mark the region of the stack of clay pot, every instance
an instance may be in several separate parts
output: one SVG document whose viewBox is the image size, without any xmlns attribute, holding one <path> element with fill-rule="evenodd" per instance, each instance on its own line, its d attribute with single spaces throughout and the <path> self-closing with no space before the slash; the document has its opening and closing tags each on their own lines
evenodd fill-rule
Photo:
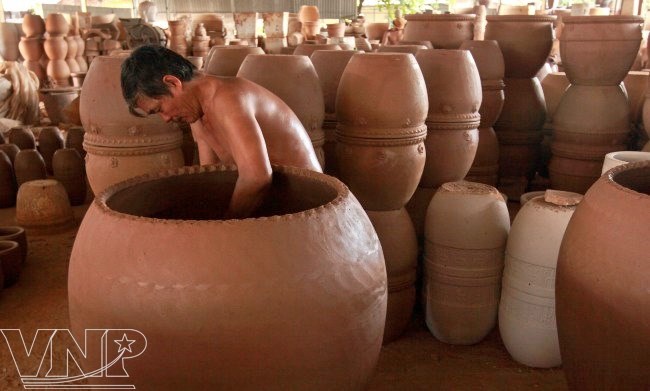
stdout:
<svg viewBox="0 0 650 391">
<path fill-rule="evenodd" d="M 475 19 L 475 15 L 465 14 L 414 14 L 404 16 L 408 22 L 404 28 L 404 33 L 403 40 L 408 41 L 430 41 L 434 48 L 439 49 L 458 49 L 464 41 L 473 39 L 473 24 Z"/>
<path fill-rule="evenodd" d="M 339 177 L 347 184 L 365 209 L 378 233 L 385 256 L 388 278 L 388 313 L 386 319 L 385 342 L 393 340 L 402 333 L 410 320 L 415 301 L 415 288 L 417 257 L 417 240 L 412 222 L 404 207 L 413 194 L 421 177 L 426 159 L 424 142 L 427 132 L 425 121 L 428 105 L 427 86 L 415 59 L 411 54 L 397 53 L 371 53 L 353 55 L 341 77 L 336 99 L 336 115 L 338 120 L 336 153 L 338 162 Z"/>
<path fill-rule="evenodd" d="M 187 28 L 185 20 L 184 19 L 172 21 L 173 20 L 168 21 L 170 34 L 169 41 L 168 45 L 171 50 L 185 57 L 189 53 L 186 35 Z"/>
<path fill-rule="evenodd" d="M 79 15 L 71 15 L 72 22 L 70 32 L 77 44 L 77 50 L 75 59 L 77 63 L 80 70 L 79 76 L 72 75 L 74 84 L 76 78 L 78 81 L 80 77 L 83 82 L 83 78 L 88 69 L 88 64 L 85 57 L 85 42 L 80 33 L 79 26 Z M 82 83 L 80 83 L 76 86 L 80 87 Z"/>
<path fill-rule="evenodd" d="M 308 133 L 319 161 L 322 167 L 326 166 L 325 156 L 322 148 L 325 141 L 325 137 L 322 128 L 324 117 L 324 106 L 323 95 L 318 76 L 308 56 L 298 55 L 279 55 L 251 54 L 246 57 L 238 71 L 237 76 L 246 78 L 264 87 L 282 99 L 295 113 Z M 295 83 L 300 80 L 300 84 Z"/>
<path fill-rule="evenodd" d="M 501 113 L 504 101 L 504 61 L 497 41 L 484 41 L 466 41 L 461 45 L 461 49 L 469 50 L 477 66 L 481 80 L 482 94 L 482 101 L 479 111 L 480 116 L 479 133 L 479 142 L 473 163 L 465 179 L 497 187 L 498 177 L 499 144 L 493 126 Z"/>
<path fill-rule="evenodd" d="M 650 362 L 647 358 L 650 347 L 650 334 L 647 329 L 650 324 L 650 296 L 648 292 L 650 243 L 647 239 L 647 228 L 650 224 L 650 160 L 618 166 L 601 176 L 585 195 L 568 224 L 559 253 L 556 280 L 556 314 L 563 369 L 571 389 L 593 389 L 647 390 L 650 386 Z"/>
<path fill-rule="evenodd" d="M 211 48 L 206 61 L 205 72 L 208 74 L 219 76 L 228 77 L 236 76 L 242 63 L 249 54 L 264 54 L 264 51 L 260 47 L 231 45 L 225 46 L 214 46 Z"/>
<path fill-rule="evenodd" d="M 548 169 L 548 165 L 550 161 L 551 153 L 551 142 L 553 130 L 553 117 L 560 101 L 570 83 L 564 72 L 551 72 L 541 82 L 545 100 L 547 112 L 546 119 L 542 130 L 543 136 L 541 147 L 541 152 L 540 163 L 538 167 L 538 171 L 540 175 L 547 178 L 549 176 Z"/>
<path fill-rule="evenodd" d="M 428 132 L 425 143 L 426 149 L 426 164 L 418 188 L 407 207 L 415 224 L 417 235 L 422 238 L 427 207 L 437 188 L 444 183 L 462 180 L 468 172 L 475 157 L 479 141 L 478 127 L 480 123 L 479 109 L 482 101 L 481 80 L 476 64 L 468 50 L 458 50 L 435 49 L 431 50 L 420 50 L 415 57 L 424 76 L 429 102 L 426 124 Z"/>
<path fill-rule="evenodd" d="M 194 57 L 206 57 L 210 48 L 209 46 L 210 38 L 207 34 L 206 30 L 202 23 L 199 23 L 195 30 L 194 35 L 192 38 L 192 53 Z"/>
<path fill-rule="evenodd" d="M 510 221 L 506 202 L 496 188 L 484 184 L 462 181 L 445 183 L 438 190 L 431 201 L 426 216 L 424 259 L 424 287 L 422 293 L 427 326 L 435 337 L 444 343 L 467 345 L 480 342 L 496 325 L 505 247 L 510 226 Z"/>
<path fill-rule="evenodd" d="M 64 36 L 69 32 L 69 27 L 68 23 L 63 15 L 59 13 L 49 13 L 45 20 L 45 26 L 47 34 L 44 44 L 45 53 L 49 59 L 47 66 L 47 75 L 51 84 L 56 87 L 70 85 L 70 75 L 71 71 L 69 65 L 66 61 L 68 50 L 68 44 Z"/>
<path fill-rule="evenodd" d="M 26 14 L 23 19 L 22 28 L 25 36 L 21 38 L 19 45 L 20 52 L 24 59 L 23 65 L 28 69 L 36 74 L 42 86 L 46 85 L 47 79 L 47 74 L 40 62 L 41 58 L 44 56 L 43 37 L 45 30 L 45 25 L 43 20 L 39 15 L 31 14 Z"/>
<path fill-rule="evenodd" d="M 287 46 L 287 35 L 289 23 L 289 12 L 271 12 L 269 13 L 263 13 L 262 17 L 264 25 L 264 31 L 266 35 L 265 44 L 265 52 L 271 54 L 280 54 L 282 48 Z"/>
<path fill-rule="evenodd" d="M 560 43 L 563 65 L 571 85 L 562 98 L 553 117 L 553 129 L 552 155 L 549 170 L 552 188 L 583 193 L 599 178 L 604 157 L 608 152 L 626 150 L 629 132 L 630 110 L 626 95 L 621 85 L 635 59 L 641 39 L 641 26 L 644 18 L 633 16 L 570 16 L 563 18 L 564 28 Z"/>
<path fill-rule="evenodd" d="M 582 196 L 576 193 L 548 190 L 543 196 L 538 196 L 525 203 L 515 217 L 508 237 L 499 308 L 499 328 L 501 337 L 509 353 L 517 361 L 530 367 L 548 368 L 561 365 L 561 361 L 555 313 L 555 278 L 557 261 L 560 247 L 567 225 Z"/>
<path fill-rule="evenodd" d="M 247 45 L 250 46 L 257 46 L 257 36 L 258 16 L 258 12 L 245 12 L 243 13 L 234 13 L 234 17 L 236 33 L 236 37 Z"/>
<path fill-rule="evenodd" d="M 317 6 L 303 5 L 300 9 L 298 14 L 301 25 L 301 32 L 306 39 L 310 40 L 315 39 L 315 37 L 320 31 L 320 15 L 319 10 Z"/>
<path fill-rule="evenodd" d="M 337 123 L 336 110 L 336 98 L 340 80 L 344 70 L 355 52 L 350 50 L 317 50 L 311 54 L 311 60 L 320 82 L 324 98 L 325 114 L 322 128 L 324 132 L 325 140 L 323 147 L 326 162 L 325 171 L 328 175 L 338 176 L 338 172 L 336 154 L 336 127 Z"/>
<path fill-rule="evenodd" d="M 92 62 L 81 93 L 80 106 L 81 121 L 85 130 L 84 148 L 87 152 L 86 161 L 86 170 L 93 193 L 98 194 L 108 186 L 128 178 L 153 171 L 183 166 L 184 162 L 181 148 L 182 133 L 175 124 L 165 124 L 158 115 L 139 118 L 131 115 L 124 100 L 119 80 L 124 56 L 99 56 Z"/>
<path fill-rule="evenodd" d="M 485 34 L 485 39 L 498 41 L 505 61 L 505 100 L 502 112 L 494 126 L 499 142 L 499 189 L 511 198 L 518 199 L 526 190 L 529 180 L 533 179 L 538 163 L 542 138 L 541 130 L 545 121 L 546 110 L 543 93 L 539 80 L 535 77 L 546 61 L 552 46 L 553 35 L 552 24 L 555 16 L 515 15 L 487 16 L 488 23 Z"/>
</svg>

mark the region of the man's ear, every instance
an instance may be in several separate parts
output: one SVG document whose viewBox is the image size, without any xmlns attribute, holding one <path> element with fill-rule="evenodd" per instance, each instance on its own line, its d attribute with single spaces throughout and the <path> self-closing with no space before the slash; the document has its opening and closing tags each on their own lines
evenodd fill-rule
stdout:
<svg viewBox="0 0 650 391">
<path fill-rule="evenodd" d="M 165 84 L 170 90 L 171 91 L 176 89 L 181 90 L 182 88 L 182 81 L 176 77 L 172 75 L 165 75 L 162 80 Z"/>
</svg>

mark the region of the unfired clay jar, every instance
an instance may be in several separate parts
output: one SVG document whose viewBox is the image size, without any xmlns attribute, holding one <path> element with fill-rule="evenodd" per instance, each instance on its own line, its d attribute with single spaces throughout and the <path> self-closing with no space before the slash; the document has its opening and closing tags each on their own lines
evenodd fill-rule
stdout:
<svg viewBox="0 0 650 391">
<path fill-rule="evenodd" d="M 55 151 L 52 162 L 53 168 L 54 178 L 63 185 L 68 195 L 71 205 L 75 206 L 83 204 L 86 198 L 87 187 L 84 161 L 75 149 L 65 148 Z"/>
<path fill-rule="evenodd" d="M 7 208 L 15 205 L 17 187 L 12 164 L 8 156 L 4 152 L 0 151 L 0 208 Z"/>
<path fill-rule="evenodd" d="M 236 76 L 241 65 L 245 58 L 250 54 L 264 54 L 264 51 L 260 47 L 237 46 L 224 46 L 220 47 L 215 47 L 211 48 L 208 61 L 206 62 L 205 71 L 208 74 L 219 76 Z"/>
<path fill-rule="evenodd" d="M 437 339 L 446 343 L 467 345 L 480 342 L 496 325 L 504 252 L 510 224 L 506 203 L 499 192 L 491 186 L 470 182 L 450 182 L 442 185 L 433 197 L 427 211 L 425 230 L 426 239 L 424 252 L 425 266 L 424 287 L 426 322 L 429 329 Z"/>
<path fill-rule="evenodd" d="M 326 166 L 324 154 L 322 147 L 325 141 L 325 137 L 322 128 L 324 117 L 324 106 L 323 95 L 318 76 L 308 56 L 292 55 L 258 55 L 254 54 L 246 57 L 236 75 L 252 81 L 264 87 L 282 99 L 295 113 L 305 128 L 312 142 L 321 166 Z"/>
<path fill-rule="evenodd" d="M 21 264 L 25 262 L 28 252 L 28 246 L 27 237 L 24 228 L 17 226 L 0 226 L 0 240 L 5 240 L 14 241 L 18 243 L 20 248 L 21 260 Z"/>
<path fill-rule="evenodd" d="M 4 152 L 9 158 L 12 164 L 14 163 L 15 157 L 20 150 L 15 144 L 4 144 L 0 145 L 0 151 Z"/>
<path fill-rule="evenodd" d="M 408 41 L 418 41 L 423 40 L 430 41 L 435 49 L 458 49 L 463 41 L 473 39 L 473 25 L 476 15 L 447 14 L 442 15 L 436 14 L 413 14 L 404 16 L 408 22 L 405 26 L 403 40 Z"/>
<path fill-rule="evenodd" d="M 647 262 L 650 246 L 645 230 L 650 224 L 650 161 L 617 166 L 601 177 L 589 190 L 575 212 L 567 228 L 559 253 L 556 281 L 556 314 L 563 367 L 569 386 L 575 389 L 648 389 L 650 385 L 650 361 L 646 359 L 650 346 L 648 327 L 650 323 L 648 284 L 650 273 Z"/>
<path fill-rule="evenodd" d="M 297 46 L 293 53 L 295 55 L 300 55 L 311 56 L 311 54 L 317 50 L 342 50 L 338 44 L 306 44 L 304 43 Z"/>
<path fill-rule="evenodd" d="M 49 36 L 44 42 L 44 48 L 45 52 L 50 60 L 64 60 L 66 56 L 68 49 L 68 44 L 63 36 Z"/>
<path fill-rule="evenodd" d="M 601 173 L 602 175 L 612 168 L 617 166 L 635 162 L 638 162 L 650 160 L 650 152 L 640 151 L 615 151 L 617 152 L 612 152 L 605 155 L 604 161 Z"/>
<path fill-rule="evenodd" d="M 427 88 L 419 66 L 412 55 L 403 53 L 354 54 L 343 73 L 338 90 L 336 102 L 336 113 L 339 123 L 337 129 L 337 155 L 340 177 L 346 183 L 367 210 L 394 210 L 402 208 L 413 194 L 420 179 L 426 158 L 426 152 L 423 141 L 426 135 L 425 121 L 428 105 Z"/>
<path fill-rule="evenodd" d="M 564 27 L 560 39 L 560 47 L 563 67 L 572 84 L 587 85 L 618 85 L 623 79 L 633 64 L 641 42 L 641 30 L 643 22 L 643 18 L 639 16 L 630 16 L 613 15 L 609 16 L 568 16 L 563 18 Z"/>
<path fill-rule="evenodd" d="M 2 272 L 0 278 L 3 282 L 3 287 L 7 287 L 14 284 L 18 280 L 22 266 L 20 247 L 18 242 L 6 240 L 0 240 L 0 260 Z"/>
<path fill-rule="evenodd" d="M 366 211 L 379 238 L 385 258 L 388 283 L 388 298 L 384 343 L 394 340 L 403 334 L 411 319 L 415 302 L 415 289 L 417 258 L 418 252 L 416 235 L 410 218 L 405 208 L 391 211 Z"/>
<path fill-rule="evenodd" d="M 76 73 L 81 72 L 81 68 L 76 60 L 77 52 L 78 51 L 77 42 L 74 36 L 66 36 L 66 41 L 68 48 L 66 55 L 66 62 L 70 68 L 70 73 Z"/>
<path fill-rule="evenodd" d="M 49 174 L 53 174 L 52 163 L 52 159 L 55 152 L 64 147 L 64 140 L 59 129 L 53 126 L 52 126 L 42 128 L 39 137 L 39 142 L 38 149 L 45 162 L 47 170 Z"/>
<path fill-rule="evenodd" d="M 26 149 L 35 149 L 35 140 L 34 135 L 30 128 L 25 126 L 17 126 L 19 127 L 14 127 L 9 130 L 7 138 L 9 143 L 14 144 L 21 150 Z"/>
<path fill-rule="evenodd" d="M 546 368 L 559 366 L 561 362 L 555 315 L 555 273 L 560 245 L 567 225 L 577 205 L 582 196 L 576 193 L 555 192 L 560 194 L 545 200 L 545 196 L 539 196 L 529 201 L 519 210 L 512 224 L 507 243 L 499 309 L 499 328 L 501 337 L 510 355 L 517 361 L 527 366 Z"/>
<path fill-rule="evenodd" d="M 67 230 L 74 226 L 74 220 L 72 211 L 68 197 L 64 188 L 58 181 L 50 179 L 42 179 L 40 180 L 32 180 L 21 185 L 18 191 L 16 206 L 16 222 L 20 225 L 24 227 L 29 234 L 42 234 L 53 233 Z"/>
<path fill-rule="evenodd" d="M 70 318 L 73 334 L 80 338 L 88 328 L 134 328 L 147 336 L 146 353 L 128 362 L 129 381 L 139 387 L 160 390 L 197 389 L 281 390 L 294 389 L 327 390 L 360 390 L 365 387 L 377 361 L 383 336 L 387 294 L 386 273 L 380 244 L 368 218 L 350 191 L 334 178 L 300 169 L 274 167 L 274 179 L 267 201 L 254 218 L 224 221 L 218 219 L 227 207 L 236 179 L 236 172 L 211 166 L 182 168 L 120 183 L 97 197 L 86 214 L 76 238 L 71 257 L 68 284 Z M 170 355 L 170 340 L 176 341 Z M 126 238 L 133 246 L 123 246 Z M 89 351 L 94 358 L 100 351 Z"/>
<path fill-rule="evenodd" d="M 38 179 L 45 179 L 47 175 L 45 162 L 39 152 L 34 149 L 28 149 L 24 150 L 21 150 L 16 156 L 14 163 L 14 169 L 17 183 L 19 187 L 26 182 Z"/>
</svg>

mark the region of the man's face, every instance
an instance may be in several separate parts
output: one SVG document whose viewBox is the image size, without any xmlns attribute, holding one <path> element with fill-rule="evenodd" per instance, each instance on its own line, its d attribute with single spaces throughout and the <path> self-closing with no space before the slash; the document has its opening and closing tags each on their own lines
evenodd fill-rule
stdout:
<svg viewBox="0 0 650 391">
<path fill-rule="evenodd" d="M 153 98 L 144 96 L 138 97 L 136 104 L 138 109 L 148 115 L 155 114 L 159 114 L 165 122 L 183 122 L 192 123 L 200 118 L 189 107 L 184 101 L 183 96 L 169 96 L 165 96 Z"/>
</svg>

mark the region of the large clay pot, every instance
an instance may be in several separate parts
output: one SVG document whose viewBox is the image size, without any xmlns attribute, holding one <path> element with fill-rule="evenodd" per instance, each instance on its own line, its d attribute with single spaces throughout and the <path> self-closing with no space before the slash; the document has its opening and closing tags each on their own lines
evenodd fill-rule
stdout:
<svg viewBox="0 0 650 391">
<path fill-rule="evenodd" d="M 337 130 L 337 154 L 340 178 L 349 185 L 364 207 L 369 210 L 396 210 L 404 206 L 412 195 L 420 179 L 426 158 L 426 151 L 423 143 L 426 132 L 425 120 L 428 106 L 427 87 L 418 64 L 412 55 L 401 53 L 354 54 L 343 73 L 337 93 L 336 112 L 339 122 Z M 392 97 L 387 99 L 387 93 Z"/>
<path fill-rule="evenodd" d="M 72 206 L 80 205 L 85 202 L 87 189 L 85 169 L 84 161 L 79 153 L 75 149 L 65 148 L 57 150 L 54 154 L 52 163 L 53 167 L 54 178 L 63 185 L 67 193 Z"/>
<path fill-rule="evenodd" d="M 455 14 L 447 14 L 443 15 L 433 14 L 413 14 L 404 16 L 408 22 L 405 26 L 403 40 L 408 41 L 430 41 L 434 48 L 439 49 L 458 49 L 463 41 L 473 39 L 473 26 L 475 19 L 475 15 Z"/>
<path fill-rule="evenodd" d="M 530 78 L 534 77 L 546 61 L 552 47 L 553 35 L 552 23 L 556 16 L 520 15 L 493 15 L 487 17 L 487 25 L 485 35 L 485 40 L 497 40 L 502 51 L 505 63 L 505 78 Z"/>
<path fill-rule="evenodd" d="M 36 37 L 30 38 L 26 37 L 22 37 L 19 45 L 19 49 L 21 54 L 26 61 L 38 61 L 43 56 L 44 52 L 43 39 L 40 37 Z"/>
<path fill-rule="evenodd" d="M 563 68 L 572 84 L 587 85 L 618 85 L 624 78 L 634 62 L 641 42 L 641 30 L 643 22 L 643 18 L 639 16 L 630 16 L 613 15 L 609 16 L 568 16 L 563 18 L 564 27 L 560 39 L 560 46 Z"/>
<path fill-rule="evenodd" d="M 334 178 L 306 170 L 276 167 L 268 199 L 254 219 L 219 221 L 227 206 L 238 174 L 209 166 L 182 168 L 121 183 L 100 195 L 90 207 L 77 234 L 71 257 L 68 284 L 70 317 L 73 334 L 80 338 L 88 328 L 128 328 L 140 331 L 147 339 L 146 353 L 125 363 L 130 381 L 138 388 L 162 390 L 197 389 L 283 390 L 292 389 L 334 390 L 363 390 L 378 359 L 383 335 L 387 292 L 386 273 L 381 247 L 369 219 L 350 191 Z M 164 238 L 184 238 L 185 244 Z M 91 359 L 101 352 L 90 349 Z M 127 236 L 130 246 L 123 245 Z"/>
<path fill-rule="evenodd" d="M 61 36 L 66 35 L 69 31 L 69 25 L 63 14 L 59 13 L 49 13 L 45 19 L 45 28 L 50 36 Z"/>
<path fill-rule="evenodd" d="M 300 55 L 311 56 L 315 51 L 320 50 L 341 50 L 341 47 L 337 44 L 306 44 L 304 43 L 297 46 L 293 53 L 295 55 Z"/>
<path fill-rule="evenodd" d="M 45 31 L 45 23 L 42 16 L 29 13 L 23 16 L 22 29 L 25 34 L 25 36 L 29 38 L 34 37 L 38 37 L 42 36 Z"/>
<path fill-rule="evenodd" d="M 64 140 L 59 129 L 53 126 L 42 128 L 39 137 L 39 142 L 38 149 L 45 162 L 47 170 L 49 174 L 53 174 L 52 161 L 53 157 L 56 151 L 64 147 Z"/>
<path fill-rule="evenodd" d="M 616 167 L 600 178 L 589 190 L 575 212 L 566 230 L 559 254 L 556 279 L 556 313 L 563 369 L 571 388 L 588 390 L 609 389 L 641 390 L 650 388 L 650 360 L 646 359 L 650 346 L 650 334 L 647 329 L 650 324 L 648 285 L 650 270 L 646 261 L 650 252 L 650 245 L 644 228 L 650 226 L 650 162 L 645 161 Z"/>
<path fill-rule="evenodd" d="M 7 208 L 15 205 L 17 187 L 12 164 L 9 158 L 4 152 L 0 151 L 0 208 Z"/>
<path fill-rule="evenodd" d="M 29 149 L 25 150 L 21 150 L 16 156 L 14 163 L 14 169 L 17 183 L 19 187 L 24 183 L 29 181 L 46 178 L 47 174 L 45 162 L 39 152 L 34 149 Z"/>
<path fill-rule="evenodd" d="M 29 127 L 23 126 L 17 126 L 19 127 L 14 127 L 9 130 L 7 138 L 10 144 L 15 144 L 20 150 L 27 149 L 35 149 L 35 138 L 33 133 Z"/>
<path fill-rule="evenodd" d="M 491 186 L 470 182 L 450 182 L 442 185 L 433 197 L 427 211 L 425 227 L 425 281 L 424 286 L 426 322 L 429 329 L 437 339 L 450 344 L 472 344 L 480 342 L 496 325 L 504 252 L 510 224 L 506 203 L 499 192 Z"/>
<path fill-rule="evenodd" d="M 220 76 L 236 76 L 241 65 L 245 58 L 250 54 L 264 54 L 264 51 L 260 47 L 238 46 L 223 46 L 211 48 L 205 68 L 205 73 Z"/>
</svg>

